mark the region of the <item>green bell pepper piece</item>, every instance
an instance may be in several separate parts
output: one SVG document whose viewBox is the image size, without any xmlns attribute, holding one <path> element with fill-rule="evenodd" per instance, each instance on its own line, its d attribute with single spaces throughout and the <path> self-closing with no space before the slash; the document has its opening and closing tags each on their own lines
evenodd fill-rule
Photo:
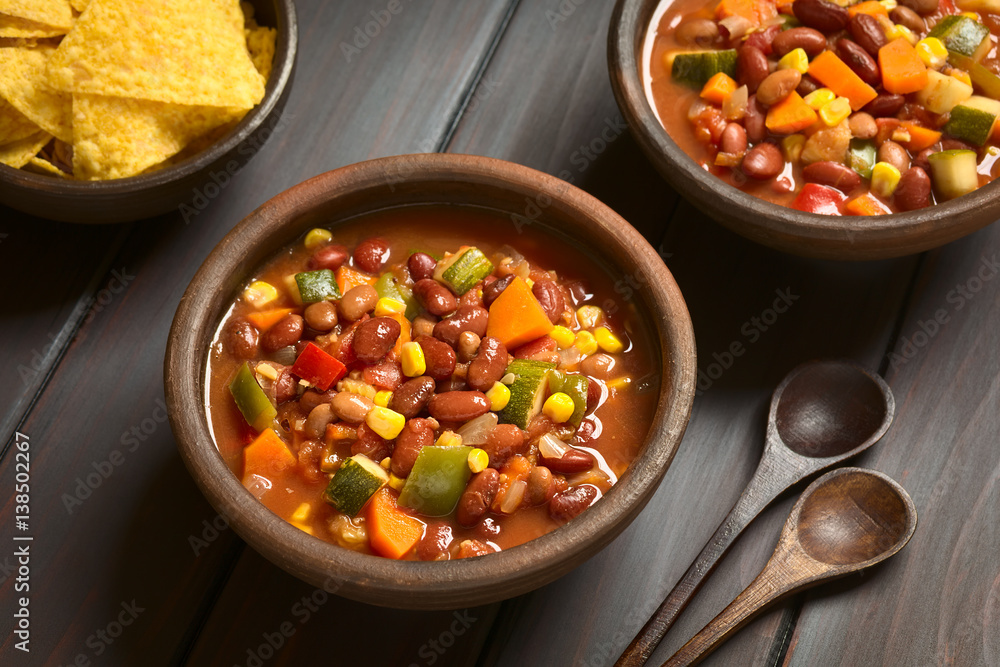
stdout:
<svg viewBox="0 0 1000 667">
<path fill-rule="evenodd" d="M 318 271 L 303 272 L 296 274 L 295 278 L 299 291 L 301 300 L 305 303 L 314 303 L 331 299 L 339 300 L 342 296 L 333 272 L 328 269 L 316 270 Z"/>
<path fill-rule="evenodd" d="M 422 448 L 404 485 L 399 498 L 399 504 L 413 509 L 427 516 L 445 516 L 454 510 L 472 474 L 467 461 L 472 448 L 468 446 L 427 446 Z"/>
<path fill-rule="evenodd" d="M 876 147 L 874 141 L 855 138 L 851 138 L 848 159 L 849 166 L 863 178 L 869 180 L 871 179 L 873 167 L 876 162 Z"/>
<path fill-rule="evenodd" d="M 258 383 L 247 362 L 244 362 L 229 386 L 230 391 L 238 408 L 249 425 L 259 432 L 269 426 L 277 414 L 276 409 Z"/>
<path fill-rule="evenodd" d="M 553 371 L 549 377 L 549 387 L 551 393 L 561 392 L 571 397 L 574 403 L 574 411 L 568 422 L 573 426 L 579 426 L 586 412 L 589 380 L 586 376 L 578 374 L 567 374 L 561 371 Z"/>
<path fill-rule="evenodd" d="M 406 305 L 405 317 L 411 320 L 417 316 L 422 308 L 409 288 L 399 283 L 391 273 L 384 273 L 376 282 L 374 286 L 380 298 L 389 298 L 397 300 Z"/>
</svg>

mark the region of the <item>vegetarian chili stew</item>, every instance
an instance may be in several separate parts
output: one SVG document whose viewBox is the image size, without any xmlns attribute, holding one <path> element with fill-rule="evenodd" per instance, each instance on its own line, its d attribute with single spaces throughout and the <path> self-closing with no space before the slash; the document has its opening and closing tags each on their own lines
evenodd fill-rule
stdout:
<svg viewBox="0 0 1000 667">
<path fill-rule="evenodd" d="M 537 231 L 516 229 L 509 219 L 484 209 L 424 206 L 374 212 L 336 232 L 315 228 L 268 263 L 246 285 L 219 328 L 209 358 L 207 397 L 215 441 L 230 468 L 265 506 L 306 533 L 350 549 L 396 559 L 441 560 L 482 555 L 514 546 L 551 531 L 598 501 L 639 453 L 655 409 L 660 384 L 649 336 L 635 309 L 615 301 L 610 279 L 593 260 Z"/>
<path fill-rule="evenodd" d="M 837 0 L 712 0 L 678 0 L 659 7 L 645 45 L 647 93 L 664 127 L 680 148 L 711 173 L 756 197 L 803 211 L 836 215 L 876 215 L 919 209 L 969 193 L 996 177 L 1000 143 L 997 119 L 1000 115 L 1000 58 L 995 47 L 1000 28 L 1000 4 L 992 0 Z"/>
</svg>

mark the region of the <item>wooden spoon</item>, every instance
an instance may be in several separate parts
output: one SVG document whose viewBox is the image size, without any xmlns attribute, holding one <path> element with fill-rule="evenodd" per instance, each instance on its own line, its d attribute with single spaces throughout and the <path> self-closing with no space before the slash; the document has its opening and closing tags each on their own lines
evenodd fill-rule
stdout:
<svg viewBox="0 0 1000 667">
<path fill-rule="evenodd" d="M 764 452 L 755 474 L 728 515 L 681 579 L 616 662 L 616 667 L 637 667 L 644 664 L 678 616 L 730 546 L 751 521 L 782 492 L 802 480 L 863 451 L 879 440 L 887 430 L 894 416 L 895 403 L 891 391 L 882 378 L 847 360 L 820 360 L 805 363 L 792 370 L 776 388 L 771 401 Z"/>
<path fill-rule="evenodd" d="M 696 664 L 768 605 L 785 596 L 825 581 L 845 575 L 878 563 L 897 553 L 908 542 L 916 527 L 916 512 L 912 500 L 902 487 L 884 474 L 859 468 L 842 468 L 825 474 L 810 485 L 793 508 L 784 527 L 773 555 L 755 580 L 721 613 L 665 663 L 662 667 L 678 667 Z"/>
</svg>

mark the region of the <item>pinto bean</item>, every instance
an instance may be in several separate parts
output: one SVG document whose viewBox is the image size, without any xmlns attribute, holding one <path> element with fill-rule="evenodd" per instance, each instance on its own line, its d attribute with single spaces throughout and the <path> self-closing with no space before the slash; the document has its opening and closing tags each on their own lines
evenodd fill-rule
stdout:
<svg viewBox="0 0 1000 667">
<path fill-rule="evenodd" d="M 803 176 L 806 181 L 834 187 L 845 193 L 850 192 L 861 185 L 861 177 L 852 169 L 840 163 L 829 161 L 823 161 L 810 164 L 803 168 Z"/>
<path fill-rule="evenodd" d="M 348 258 L 350 254 L 348 250 L 345 246 L 337 244 L 333 244 L 317 249 L 310 258 L 307 265 L 310 270 L 318 270 L 327 269 L 335 272 Z"/>
<path fill-rule="evenodd" d="M 484 307 L 489 308 L 495 300 L 510 284 L 513 280 L 514 276 L 511 274 L 498 279 L 483 287 L 483 301 Z"/>
<path fill-rule="evenodd" d="M 743 160 L 742 169 L 747 176 L 756 180 L 767 180 L 775 177 L 781 172 L 784 165 L 784 159 L 779 149 L 773 143 L 760 143 L 749 150 Z"/>
<path fill-rule="evenodd" d="M 320 405 L 329 403 L 336 394 L 336 390 L 331 390 L 321 393 L 313 389 L 305 390 L 299 401 L 299 406 L 305 410 L 310 412 L 316 407 Z"/>
<path fill-rule="evenodd" d="M 293 344 L 299 341 L 304 329 L 304 321 L 302 316 L 293 313 L 287 315 L 269 328 L 261 337 L 260 344 L 265 351 L 271 353 Z"/>
<path fill-rule="evenodd" d="M 475 356 L 481 343 L 481 338 L 473 332 L 468 331 L 462 333 L 459 338 L 459 343 L 457 352 L 459 360 L 464 363 L 469 363 Z"/>
<path fill-rule="evenodd" d="M 939 4 L 939 0 L 900 0 L 900 4 L 912 10 L 918 14 L 924 16 L 934 13 L 938 8 Z"/>
<path fill-rule="evenodd" d="M 259 331 L 245 319 L 238 318 L 230 321 L 227 327 L 224 347 L 240 359 L 248 360 L 258 357 L 259 341 Z"/>
<path fill-rule="evenodd" d="M 552 459 L 540 456 L 539 460 L 552 471 L 565 474 L 569 474 L 583 472 L 592 468 L 595 462 L 593 455 L 584 450 L 571 448 L 560 458 L 556 459 Z"/>
<path fill-rule="evenodd" d="M 901 177 L 894 194 L 894 201 L 897 207 L 903 211 L 915 210 L 930 206 L 931 180 L 925 170 L 918 166 L 912 166 Z"/>
<path fill-rule="evenodd" d="M 334 421 L 336 417 L 332 410 L 332 406 L 328 403 L 321 403 L 311 410 L 306 420 L 304 427 L 304 433 L 309 437 L 315 439 L 322 438 L 325 434 L 327 425 Z"/>
<path fill-rule="evenodd" d="M 527 443 L 524 432 L 516 426 L 511 424 L 498 424 L 487 436 L 486 442 L 482 445 L 482 449 L 489 455 L 489 467 L 498 469 L 514 455 L 526 453 Z"/>
<path fill-rule="evenodd" d="M 752 46 L 745 45 L 738 50 L 737 67 L 739 81 L 746 85 L 750 93 L 755 93 L 760 84 L 769 75 L 769 69 L 767 57 L 761 50 Z"/>
<path fill-rule="evenodd" d="M 604 353 L 590 355 L 581 362 L 580 369 L 582 373 L 591 377 L 603 379 L 609 379 L 616 364 L 614 357 Z"/>
<path fill-rule="evenodd" d="M 363 422 L 368 414 L 374 406 L 374 402 L 363 396 L 346 392 L 338 392 L 331 401 L 331 406 L 334 414 L 341 419 L 352 424 L 359 424 Z"/>
<path fill-rule="evenodd" d="M 477 391 L 452 391 L 433 395 L 426 406 L 432 417 L 440 421 L 455 422 L 464 422 L 480 416 L 489 411 L 490 403 L 483 392 Z"/>
<path fill-rule="evenodd" d="M 499 489 L 499 473 L 494 468 L 487 468 L 473 476 L 459 500 L 456 513 L 456 517 L 460 525 L 467 528 L 475 525 L 487 513 L 495 498 Z"/>
<path fill-rule="evenodd" d="M 329 332 L 335 327 L 338 321 L 337 316 L 337 308 L 335 304 L 329 301 L 323 301 L 311 304 L 304 310 L 304 318 L 309 327 L 317 331 L 324 332 Z"/>
<path fill-rule="evenodd" d="M 725 153 L 737 155 L 745 152 L 747 148 L 747 139 L 746 132 L 740 123 L 732 122 L 727 125 L 720 139 L 720 151 Z"/>
<path fill-rule="evenodd" d="M 550 501 L 549 508 L 550 517 L 558 521 L 568 521 L 577 516 L 594 503 L 599 498 L 599 492 L 597 488 L 588 484 L 585 484 L 569 488 L 554 495 Z"/>
<path fill-rule="evenodd" d="M 437 323 L 434 328 L 434 337 L 455 348 L 462 332 L 471 331 L 481 337 L 485 336 L 489 313 L 486 309 L 473 306 L 460 306 L 453 315 Z"/>
<path fill-rule="evenodd" d="M 890 14 L 890 18 L 894 23 L 902 25 L 914 32 L 921 33 L 926 30 L 925 20 L 912 9 L 903 5 L 899 5 L 891 10 Z"/>
<path fill-rule="evenodd" d="M 426 253 L 420 252 L 411 254 L 407 261 L 407 267 L 411 277 L 414 282 L 432 278 L 437 262 L 433 257 Z"/>
<path fill-rule="evenodd" d="M 395 390 L 389 404 L 390 409 L 402 415 L 408 419 L 412 419 L 423 410 L 430 398 L 434 394 L 436 386 L 432 378 L 425 376 L 421 376 L 408 381 Z"/>
<path fill-rule="evenodd" d="M 378 294 L 374 287 L 367 285 L 361 285 L 348 290 L 343 296 L 339 303 L 340 312 L 344 319 L 348 321 L 357 321 L 365 314 L 371 312 L 374 308 L 378 300 Z"/>
<path fill-rule="evenodd" d="M 416 297 L 431 314 L 439 317 L 454 312 L 458 307 L 458 302 L 455 296 L 444 286 L 435 280 L 426 277 L 416 282 L 413 290 Z"/>
<path fill-rule="evenodd" d="M 794 69 L 782 69 L 769 74 L 760 84 L 757 90 L 756 96 L 758 103 L 768 107 L 783 100 L 796 89 L 801 80 L 801 73 Z"/>
<path fill-rule="evenodd" d="M 470 363 L 466 379 L 467 383 L 474 389 L 485 392 L 489 390 L 503 375 L 507 365 L 508 352 L 504 344 L 497 338 L 488 336 L 482 339 L 480 343 L 477 356 Z"/>
<path fill-rule="evenodd" d="M 425 375 L 436 380 L 447 380 L 454 373 L 456 365 L 456 354 L 453 348 L 446 343 L 430 336 L 419 336 L 416 340 L 424 352 L 426 368 Z"/>
<path fill-rule="evenodd" d="M 832 34 L 847 27 L 849 19 L 849 15 L 846 9 L 826 0 L 796 0 L 792 5 L 794 15 L 804 25 L 815 29 L 827 35 Z"/>
<path fill-rule="evenodd" d="M 849 127 L 853 137 L 864 139 L 872 139 L 877 135 L 878 131 L 877 123 L 871 114 L 863 112 L 856 112 L 849 117 Z"/>
<path fill-rule="evenodd" d="M 404 478 L 409 475 L 416 460 L 423 447 L 432 445 L 434 441 L 434 422 L 427 419 L 408 419 L 403 429 L 397 437 L 395 442 L 395 446 L 392 453 L 390 466 L 392 471 L 397 477 Z"/>
<path fill-rule="evenodd" d="M 389 245 L 385 240 L 378 238 L 371 238 L 363 241 L 355 248 L 353 255 L 355 265 L 363 271 L 374 274 L 378 272 L 389 257 Z"/>
<path fill-rule="evenodd" d="M 558 322 L 565 308 L 565 300 L 563 295 L 556 283 L 550 280 L 542 280 L 534 283 L 532 287 L 532 292 L 552 324 Z"/>
<path fill-rule="evenodd" d="M 695 46 L 706 49 L 712 47 L 719 37 L 719 31 L 718 26 L 714 21 L 707 19 L 693 19 L 682 22 L 675 31 L 675 38 L 679 44 L 686 46 Z"/>
<path fill-rule="evenodd" d="M 876 118 L 894 116 L 903 106 L 905 102 L 905 96 L 894 94 L 880 94 L 863 108 L 863 110 Z"/>
<path fill-rule="evenodd" d="M 379 317 L 366 320 L 356 329 L 352 344 L 355 354 L 359 360 L 369 364 L 375 363 L 384 357 L 394 346 L 401 332 L 401 325 L 396 319 L 385 317 Z"/>
<path fill-rule="evenodd" d="M 534 466 L 529 473 L 525 495 L 525 501 L 530 506 L 539 505 L 549 501 L 555 492 L 554 481 L 551 471 L 546 466 Z"/>
<path fill-rule="evenodd" d="M 870 54 L 855 42 L 843 38 L 836 41 L 836 50 L 842 61 L 866 83 L 872 86 L 881 85 L 881 76 L 879 66 Z"/>
<path fill-rule="evenodd" d="M 779 56 L 783 56 L 797 48 L 802 48 L 809 57 L 815 57 L 824 51 L 827 47 L 827 39 L 823 33 L 812 28 L 804 27 L 796 27 L 778 33 L 772 43 L 773 50 Z"/>
<path fill-rule="evenodd" d="M 876 57 L 880 48 L 888 42 L 880 23 L 875 17 L 868 14 L 860 13 L 850 19 L 848 29 L 853 40 L 872 56 Z"/>
<path fill-rule="evenodd" d="M 878 148 L 877 159 L 880 162 L 886 162 L 897 168 L 901 173 L 905 172 L 910 166 L 910 159 L 908 154 L 904 148 L 899 144 L 891 140 L 887 140 Z"/>
</svg>

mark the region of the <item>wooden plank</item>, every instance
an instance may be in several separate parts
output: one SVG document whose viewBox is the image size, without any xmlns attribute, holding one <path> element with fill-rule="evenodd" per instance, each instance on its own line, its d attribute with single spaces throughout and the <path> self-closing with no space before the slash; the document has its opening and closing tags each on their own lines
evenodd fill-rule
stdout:
<svg viewBox="0 0 1000 667">
<path fill-rule="evenodd" d="M 207 253 L 236 222 L 270 196 L 321 171 L 373 156 L 416 150 L 425 141 L 441 142 L 469 87 L 481 55 L 507 14 L 507 2 L 465 4 L 456 0 L 408 4 L 350 64 L 338 48 L 386 6 L 384 2 L 326 3 L 317 0 L 297 3 L 302 31 L 298 71 L 284 119 L 262 150 L 234 180 L 186 222 L 180 213 L 136 227 L 110 266 L 126 266 L 136 277 L 127 290 L 82 327 L 20 430 L 30 437 L 32 458 L 32 567 L 33 661 L 57 664 L 80 660 L 116 664 L 162 664 L 178 661 L 188 650 L 224 582 L 241 543 L 228 529 L 217 533 L 203 548 L 191 539 L 208 533 L 214 514 L 183 469 L 162 416 L 162 362 L 167 330 L 184 288 Z M 7 614 L 1 623 L 0 663 L 14 662 L 13 617 Z M 135 600 L 138 618 L 106 643 L 98 637 Z M 0 517 L 0 539 L 11 545 L 15 508 L 13 496 L 7 493 Z M 13 456 L 0 463 L 3 479 L 13 479 Z M 14 580 L 6 575 L 0 590 L 12 597 Z"/>
<path fill-rule="evenodd" d="M 917 530 L 908 547 L 874 571 L 854 578 L 843 585 L 833 584 L 809 596 L 796 631 L 787 665 L 953 665 L 1000 665 L 1000 527 L 996 516 L 1000 501 L 1000 467 L 996 448 L 1000 437 L 1000 335 L 995 324 L 1000 320 L 1000 226 L 995 225 L 929 254 L 891 356 L 887 377 L 899 401 L 896 422 L 879 448 L 863 456 L 859 464 L 882 471 L 900 482 L 913 497 L 918 513 Z"/>
</svg>

